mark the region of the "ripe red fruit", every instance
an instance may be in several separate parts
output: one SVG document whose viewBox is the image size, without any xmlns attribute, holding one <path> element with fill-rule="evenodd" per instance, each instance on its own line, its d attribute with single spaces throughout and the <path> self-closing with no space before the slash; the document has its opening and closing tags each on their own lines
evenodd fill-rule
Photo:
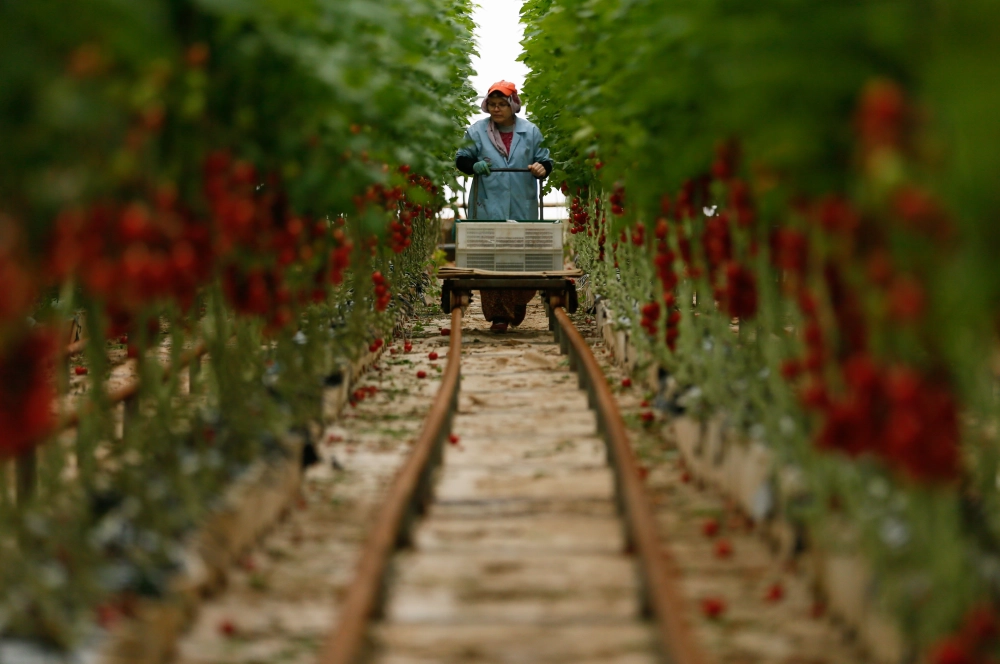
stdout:
<svg viewBox="0 0 1000 664">
<path fill-rule="evenodd" d="M 637 472 L 639 479 L 643 481 L 647 478 L 649 474 L 649 469 L 646 467 L 641 465 L 637 467 Z"/>
<path fill-rule="evenodd" d="M 715 542 L 714 552 L 717 558 L 729 558 L 732 554 L 732 545 L 727 539 L 720 539 Z"/>
<path fill-rule="evenodd" d="M 648 408 L 650 404 L 649 405 L 649 401 L 644 399 L 640 404 L 640 407 L 644 408 Z"/>
<path fill-rule="evenodd" d="M 798 377 L 802 371 L 802 364 L 796 359 L 792 358 L 784 361 L 781 366 L 780 371 L 782 376 L 787 380 L 791 381 Z"/>
<path fill-rule="evenodd" d="M 460 442 L 460 437 L 454 433 L 449 434 L 448 439 L 450 444 L 456 445 Z"/>
<path fill-rule="evenodd" d="M 893 319 L 903 322 L 908 322 L 918 319 L 924 311 L 926 299 L 923 286 L 914 277 L 900 276 L 895 279 L 889 289 L 887 304 L 888 313 Z"/>
<path fill-rule="evenodd" d="M 122 618 L 122 612 L 116 607 L 110 604 L 105 603 L 97 606 L 95 609 L 96 621 L 102 628 L 109 629 Z"/>
<path fill-rule="evenodd" d="M 702 531 L 705 536 L 710 538 L 715 536 L 718 534 L 720 527 L 719 521 L 713 517 L 703 522 Z"/>
<path fill-rule="evenodd" d="M 815 316 L 817 312 L 818 305 L 816 297 L 810 292 L 802 288 L 798 295 L 798 301 L 799 307 L 803 314 L 810 317 Z"/>
<path fill-rule="evenodd" d="M 821 383 L 817 381 L 809 385 L 802 391 L 801 398 L 804 405 L 810 408 L 824 408 L 829 402 L 829 400 L 825 386 Z"/>
<path fill-rule="evenodd" d="M 443 336 L 450 336 L 451 330 L 448 328 L 440 328 L 440 335 Z"/>
<path fill-rule="evenodd" d="M 769 587 L 765 597 L 766 601 L 771 602 L 776 602 L 782 600 L 784 597 L 784 590 L 783 586 L 780 582 L 776 582 Z"/>
<path fill-rule="evenodd" d="M 412 349 L 412 344 L 410 343 L 405 343 L 404 346 L 404 352 L 410 352 Z"/>
<path fill-rule="evenodd" d="M 624 378 L 621 383 L 623 388 L 630 388 L 632 385 L 632 380 L 629 378 Z"/>
<path fill-rule="evenodd" d="M 1000 620 L 995 610 L 987 604 L 973 607 L 966 615 L 962 633 L 969 640 L 975 642 L 983 642 L 994 639 L 1000 634 Z"/>
<path fill-rule="evenodd" d="M 973 664 L 978 661 L 970 650 L 969 644 L 959 637 L 951 636 L 938 643 L 934 646 L 929 660 L 931 664 Z"/>
<path fill-rule="evenodd" d="M 88 368 L 86 367 L 81 366 L 78 366 L 74 367 L 74 373 L 79 376 L 88 374 Z"/>
<path fill-rule="evenodd" d="M 438 358 L 438 353 L 434 352 L 430 352 L 428 356 L 429 360 L 437 360 Z"/>
<path fill-rule="evenodd" d="M 716 597 L 710 597 L 702 599 L 702 611 L 705 616 L 710 619 L 717 619 L 726 611 L 726 605 L 723 599 Z"/>
<path fill-rule="evenodd" d="M 814 374 L 821 373 L 824 366 L 824 355 L 822 351 L 818 349 L 813 349 L 808 352 L 804 361 L 799 366 Z M 785 374 L 787 362 L 782 365 L 782 373 Z"/>
<path fill-rule="evenodd" d="M 219 623 L 218 628 L 220 633 L 228 637 L 231 637 L 235 635 L 237 630 L 235 624 L 230 620 L 226 619 Z"/>
<path fill-rule="evenodd" d="M 650 411 L 643 411 L 640 415 L 641 421 L 645 424 L 649 424 L 653 422 L 655 418 L 654 412 Z"/>
<path fill-rule="evenodd" d="M 421 370 L 416 373 L 418 379 L 422 379 L 426 378 L 427 374 L 427 372 L 423 370 Z"/>
<path fill-rule="evenodd" d="M 691 475 L 688 471 L 684 471 L 681 475 L 681 479 L 682 483 L 690 483 L 691 479 Z"/>
</svg>

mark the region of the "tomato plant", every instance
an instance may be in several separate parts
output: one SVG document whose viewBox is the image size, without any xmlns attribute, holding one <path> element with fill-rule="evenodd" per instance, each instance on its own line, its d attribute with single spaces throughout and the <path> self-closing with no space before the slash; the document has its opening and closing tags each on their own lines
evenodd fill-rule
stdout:
<svg viewBox="0 0 1000 664">
<path fill-rule="evenodd" d="M 312 0 L 300 2 L 182 0 L 41 2 L 0 5 L 0 212 L 0 462 L 35 454 L 38 486 L 13 501 L 12 473 L 0 472 L 0 635 L 18 634 L 70 648 L 96 619 L 129 612 L 138 597 L 161 595 L 180 564 L 179 544 L 231 479 L 262 455 L 289 453 L 282 441 L 288 429 L 303 431 L 320 415 L 322 384 L 340 379 L 343 366 L 386 337 L 426 286 L 445 186 L 454 185 L 452 159 L 475 94 L 468 84 L 472 43 L 471 3 L 466 0 Z M 81 415 L 75 434 L 57 436 L 70 373 L 60 364 L 66 318 L 81 312 L 86 318 L 86 394 L 76 399 Z M 107 351 L 124 337 L 142 383 L 120 426 L 110 408 L 103 383 L 111 368 Z M 177 370 L 165 371 L 200 341 L 209 353 L 189 395 Z"/>
<path fill-rule="evenodd" d="M 878 602 L 893 609 L 913 648 L 923 649 L 961 627 L 971 604 L 1000 594 L 994 578 L 984 572 L 998 557 L 999 518 L 996 376 L 987 359 L 996 355 L 1000 281 L 988 258 L 1000 248 L 994 218 L 1000 207 L 997 189 L 983 179 L 996 169 L 997 116 L 986 111 L 997 101 L 975 81 L 996 74 L 997 47 L 979 21 L 998 18 L 998 10 L 981 1 L 902 3 L 685 3 L 672 0 L 527 0 L 524 62 L 533 70 L 523 89 L 533 120 L 549 140 L 558 165 L 552 175 L 570 198 L 573 243 L 578 263 L 646 354 L 671 373 L 675 406 L 703 419 L 721 414 L 745 438 L 767 444 L 785 467 L 806 478 L 807 490 L 784 499 L 779 509 L 808 525 L 815 540 L 833 542 L 842 523 L 857 529 L 854 551 L 862 551 L 877 568 Z"/>
</svg>

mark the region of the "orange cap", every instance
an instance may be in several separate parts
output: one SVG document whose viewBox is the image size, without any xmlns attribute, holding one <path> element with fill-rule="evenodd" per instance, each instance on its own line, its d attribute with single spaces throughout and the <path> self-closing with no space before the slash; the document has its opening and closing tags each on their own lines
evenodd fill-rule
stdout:
<svg viewBox="0 0 1000 664">
<path fill-rule="evenodd" d="M 496 91 L 500 91 L 504 96 L 509 97 L 516 94 L 517 90 L 515 84 L 504 80 L 494 83 L 489 89 L 487 96 Z"/>
</svg>

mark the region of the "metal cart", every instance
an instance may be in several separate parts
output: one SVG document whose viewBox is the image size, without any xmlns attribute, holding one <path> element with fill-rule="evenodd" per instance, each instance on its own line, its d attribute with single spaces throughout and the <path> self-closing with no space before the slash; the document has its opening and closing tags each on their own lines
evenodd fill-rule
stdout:
<svg viewBox="0 0 1000 664">
<path fill-rule="evenodd" d="M 552 326 L 551 308 L 562 305 L 570 314 L 576 312 L 578 301 L 574 278 L 583 274 L 580 270 L 562 270 L 562 224 L 556 221 L 546 222 L 543 216 L 543 180 L 539 180 L 539 220 L 517 220 L 517 225 L 512 225 L 509 220 L 491 220 L 469 219 L 456 222 L 456 267 L 439 269 L 439 276 L 443 281 L 441 303 L 444 313 L 449 314 L 456 307 L 466 307 L 471 301 L 471 291 L 519 289 L 540 291 L 547 310 L 550 314 L 550 330 Z M 493 260 L 479 262 L 463 260 L 461 252 L 475 252 Z M 495 168 L 491 172 L 529 172 L 528 169 Z M 460 232 L 459 224 L 471 226 L 468 230 L 476 233 Z M 470 248 L 473 243 L 467 239 L 474 235 L 479 246 Z M 504 262 L 496 259 L 501 256 L 508 257 Z M 555 227 L 542 229 L 537 224 Z"/>
</svg>

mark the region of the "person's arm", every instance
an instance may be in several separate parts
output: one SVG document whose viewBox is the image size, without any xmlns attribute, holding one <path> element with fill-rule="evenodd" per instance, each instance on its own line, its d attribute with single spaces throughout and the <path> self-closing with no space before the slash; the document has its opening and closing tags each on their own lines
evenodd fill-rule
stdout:
<svg viewBox="0 0 1000 664">
<path fill-rule="evenodd" d="M 474 175 L 473 167 L 476 161 L 475 157 L 459 154 L 456 159 L 456 167 L 462 172 L 467 175 Z"/>
<path fill-rule="evenodd" d="M 540 131 L 535 126 L 533 134 L 535 148 L 533 157 L 533 161 L 543 166 L 545 170 L 545 178 L 550 175 L 554 166 L 549 149 L 542 146 L 544 140 Z"/>
<path fill-rule="evenodd" d="M 479 153 L 478 146 L 467 128 L 462 146 L 457 152 L 456 159 L 456 166 L 459 170 L 467 175 L 474 175 L 473 165 L 479 160 Z"/>
</svg>

